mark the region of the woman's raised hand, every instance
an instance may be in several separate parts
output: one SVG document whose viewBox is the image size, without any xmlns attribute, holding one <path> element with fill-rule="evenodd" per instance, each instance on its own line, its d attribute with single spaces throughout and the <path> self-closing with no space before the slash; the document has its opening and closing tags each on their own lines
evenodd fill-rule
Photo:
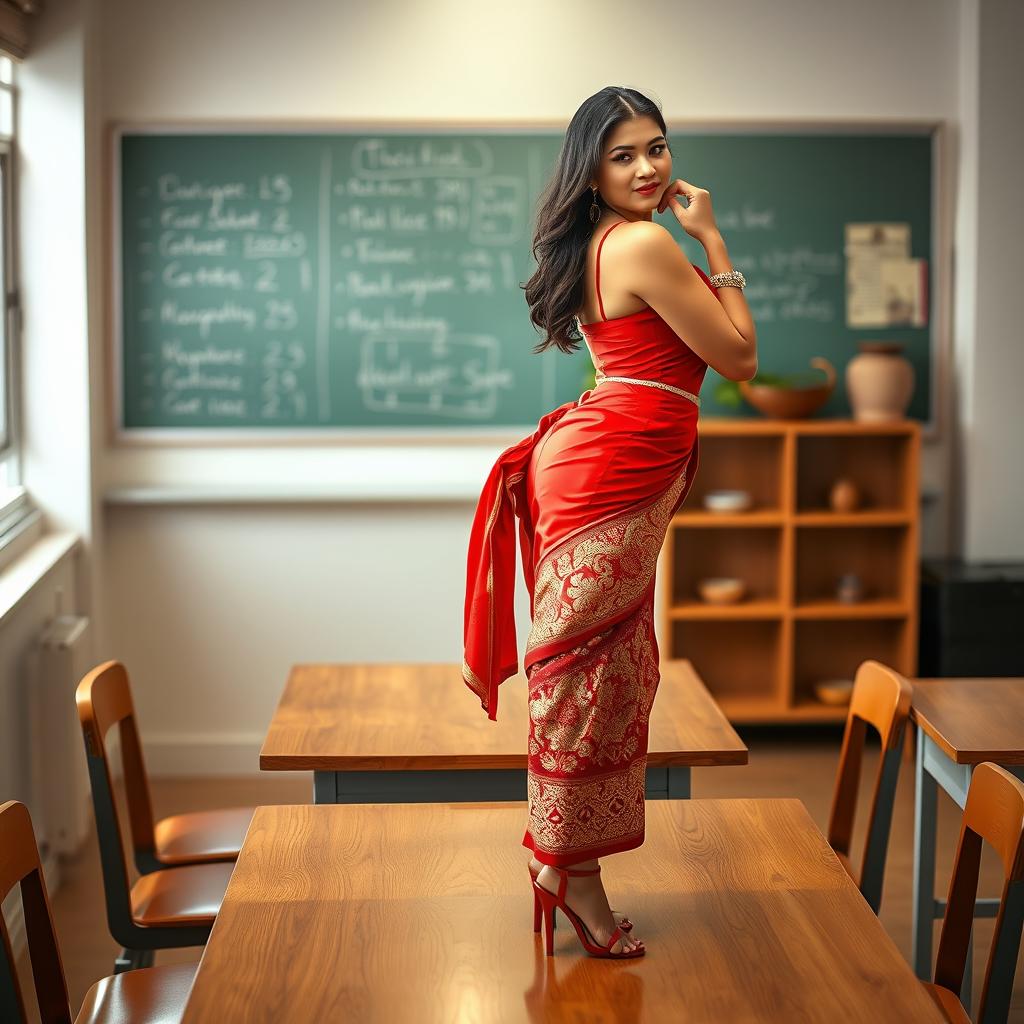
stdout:
<svg viewBox="0 0 1024 1024">
<path fill-rule="evenodd" d="M 714 215 L 709 191 L 691 184 L 681 179 L 675 179 L 667 187 L 661 197 L 658 207 L 659 214 L 670 208 L 684 230 L 693 237 L 699 240 L 707 234 L 717 232 L 718 228 Z M 685 207 L 676 196 L 684 195 L 688 202 Z"/>
</svg>

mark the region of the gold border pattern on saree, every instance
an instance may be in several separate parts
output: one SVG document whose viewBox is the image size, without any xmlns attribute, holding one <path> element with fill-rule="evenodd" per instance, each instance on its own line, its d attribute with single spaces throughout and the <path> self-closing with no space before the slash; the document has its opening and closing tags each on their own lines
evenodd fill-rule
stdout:
<svg viewBox="0 0 1024 1024">
<path fill-rule="evenodd" d="M 583 634 L 627 608 L 643 594 L 653 577 L 672 511 L 687 482 L 684 471 L 656 501 L 642 509 L 621 513 L 596 526 L 584 528 L 553 549 L 536 571 L 534 616 L 526 647 L 527 653 L 549 642 Z"/>
</svg>

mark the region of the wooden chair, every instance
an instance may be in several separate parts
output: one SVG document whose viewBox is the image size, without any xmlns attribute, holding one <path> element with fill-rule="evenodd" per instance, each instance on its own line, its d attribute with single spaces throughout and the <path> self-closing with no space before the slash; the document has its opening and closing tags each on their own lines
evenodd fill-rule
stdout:
<svg viewBox="0 0 1024 1024">
<path fill-rule="evenodd" d="M 912 689 L 908 680 L 884 664 L 870 659 L 862 662 L 857 671 L 844 734 L 828 828 L 828 841 L 876 915 L 881 903 L 885 864 L 903 741 L 911 705 Z M 867 724 L 874 727 L 880 738 L 882 756 L 876 781 L 859 879 L 850 859 L 850 850 Z"/>
<path fill-rule="evenodd" d="M 116 691 L 116 701 L 128 710 L 120 725 L 122 761 L 131 837 L 136 868 L 142 874 L 173 866 L 232 861 L 236 860 L 253 813 L 254 807 L 238 807 L 173 815 L 154 822 L 150 792 L 126 669 L 121 663 L 107 662 L 100 670 L 109 669 L 107 687 Z"/>
<path fill-rule="evenodd" d="M 102 980 L 90 989 L 78 1014 L 72 1019 L 66 982 L 30 815 L 24 804 L 12 800 L 0 805 L 0 902 L 19 884 L 39 1018 L 46 1024 L 104 1024 L 167 1024 L 179 1020 L 193 981 L 196 964 L 178 964 L 156 967 Z M 0 916 L 0 928 L 5 956 L 0 974 L 0 1019 L 7 1024 L 30 1024 L 28 1015 L 6 926 Z"/>
<path fill-rule="evenodd" d="M 934 984 L 923 983 L 951 1023 L 970 1024 L 970 1018 L 959 998 L 967 965 L 974 916 L 983 838 L 995 849 L 1004 867 L 1004 886 L 997 916 L 979 1005 L 978 1024 L 1004 1024 L 1008 1020 L 1010 1000 L 1024 922 L 1024 784 L 999 765 L 985 761 L 974 768 L 967 797 L 938 948 Z"/>
<path fill-rule="evenodd" d="M 154 950 L 205 944 L 219 910 L 234 861 L 186 864 L 152 870 L 130 884 L 105 739 L 112 726 L 119 725 L 126 790 L 135 794 L 128 799 L 133 839 L 138 842 L 140 793 L 145 793 L 145 808 L 149 806 L 137 731 L 125 668 L 113 660 L 94 669 L 81 680 L 76 693 L 78 712 L 84 736 L 101 859 L 108 923 L 112 935 L 125 949 L 115 963 L 115 973 L 152 964 Z"/>
</svg>

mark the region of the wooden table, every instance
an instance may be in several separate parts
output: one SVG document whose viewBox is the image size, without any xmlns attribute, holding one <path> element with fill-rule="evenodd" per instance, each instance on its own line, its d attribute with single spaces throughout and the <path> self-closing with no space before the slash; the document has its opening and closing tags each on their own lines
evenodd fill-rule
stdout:
<svg viewBox="0 0 1024 1024">
<path fill-rule="evenodd" d="M 528 724 L 525 677 L 518 675 L 501 684 L 498 722 L 488 721 L 475 696 L 462 683 L 461 667 L 454 663 L 296 665 L 292 669 L 259 756 L 262 770 L 314 771 L 314 803 L 526 800 L 526 752 Z M 688 659 L 665 661 L 650 723 L 647 793 L 648 798 L 689 798 L 691 790 L 690 770 L 694 766 L 747 764 L 748 751 L 708 692 Z"/>
<path fill-rule="evenodd" d="M 182 1024 L 307 1024 L 311 1021 L 416 1022 L 707 1022 L 711 1024 L 798 1021 L 940 1024 L 944 1019 L 798 799 L 649 801 L 646 844 L 639 851 L 603 861 L 611 903 L 627 911 L 649 950 L 644 959 L 612 964 L 585 956 L 572 930 L 559 918 L 554 958 L 544 956 L 542 938 L 532 932 L 532 896 L 521 841 L 526 804 L 439 804 L 258 807 L 200 964 Z"/>
<path fill-rule="evenodd" d="M 913 962 L 918 978 L 931 979 L 933 920 L 945 916 L 946 900 L 935 897 L 937 787 L 941 787 L 963 809 L 974 767 L 985 760 L 998 763 L 1024 780 L 1024 677 L 1000 678 L 979 678 L 914 679 L 911 719 L 917 726 L 913 895 Z M 995 917 L 1000 902 L 994 899 L 978 899 L 974 916 Z M 966 970 L 960 999 L 968 1008 L 971 1003 L 971 970 Z M 969 950 L 968 965 L 974 958 Z"/>
</svg>

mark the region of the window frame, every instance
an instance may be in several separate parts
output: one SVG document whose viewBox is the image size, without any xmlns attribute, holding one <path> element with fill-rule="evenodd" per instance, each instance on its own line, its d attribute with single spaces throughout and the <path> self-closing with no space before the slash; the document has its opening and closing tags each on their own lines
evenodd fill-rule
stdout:
<svg viewBox="0 0 1024 1024">
<path fill-rule="evenodd" d="M 8 481 L 14 480 L 0 490 L 0 554 L 41 517 L 23 485 L 23 439 L 21 371 L 21 313 L 17 266 L 16 146 L 15 140 L 18 111 L 18 94 L 16 84 L 16 61 L 0 51 L 0 58 L 10 61 L 7 74 L 0 76 L 0 91 L 9 94 L 11 118 L 10 133 L 0 133 L 0 236 L 2 275 L 0 282 L 3 302 L 0 314 L 3 318 L 2 361 L 3 411 L 0 427 L 0 464 Z"/>
<path fill-rule="evenodd" d="M 17 449 L 19 433 L 17 428 L 15 372 L 17 362 L 14 341 L 17 303 L 12 278 L 10 263 L 12 250 L 11 209 L 11 179 L 12 151 L 11 140 L 0 135 L 0 246 L 0 266 L 3 270 L 1 285 L 3 292 L 3 367 L 3 404 L 0 419 L 0 460 L 9 457 L 13 449 Z"/>
</svg>

